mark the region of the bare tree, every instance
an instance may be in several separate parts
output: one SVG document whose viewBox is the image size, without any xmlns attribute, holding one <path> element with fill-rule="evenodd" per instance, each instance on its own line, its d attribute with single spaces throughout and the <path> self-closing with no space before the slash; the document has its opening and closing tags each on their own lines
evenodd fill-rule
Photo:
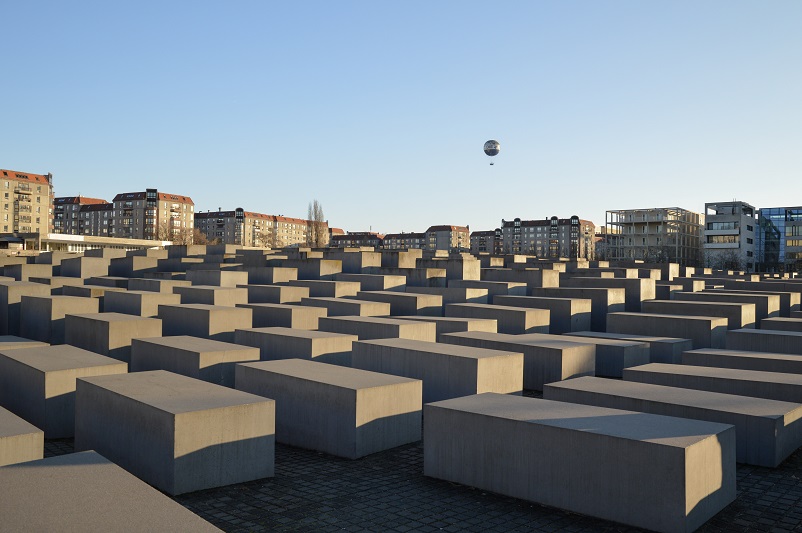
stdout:
<svg viewBox="0 0 802 533">
<path fill-rule="evenodd" d="M 328 241 L 328 230 L 322 206 L 316 199 L 308 204 L 307 229 L 307 245 L 314 247 L 322 247 L 326 245 Z"/>
<path fill-rule="evenodd" d="M 210 238 L 203 232 L 198 228 L 194 228 L 191 234 L 191 240 L 190 244 L 208 245 L 219 244 L 220 240 L 219 238 Z"/>
</svg>

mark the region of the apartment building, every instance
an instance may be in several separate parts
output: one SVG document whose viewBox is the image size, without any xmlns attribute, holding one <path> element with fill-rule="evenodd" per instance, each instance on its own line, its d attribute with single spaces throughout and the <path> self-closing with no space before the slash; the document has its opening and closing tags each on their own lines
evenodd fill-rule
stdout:
<svg viewBox="0 0 802 533">
<path fill-rule="evenodd" d="M 758 213 L 757 244 L 756 257 L 757 255 L 756 270 L 763 272 L 802 272 L 802 206 L 794 207 L 777 207 L 761 208 Z"/>
<path fill-rule="evenodd" d="M 426 249 L 428 241 L 426 233 L 402 233 L 385 234 L 382 244 L 383 249 Z"/>
<path fill-rule="evenodd" d="M 302 219 L 246 211 L 240 207 L 232 211 L 224 211 L 200 213 L 195 213 L 195 227 L 203 233 L 211 241 L 218 241 L 225 244 L 238 244 L 244 246 L 275 248 L 306 246 L 310 229 L 312 222 Z M 330 236 L 327 222 L 320 223 L 324 246 L 328 244 Z"/>
<path fill-rule="evenodd" d="M 701 244 L 704 215 L 677 207 L 606 211 L 606 235 L 605 256 L 601 259 L 612 260 L 627 260 L 638 259 L 650 262 L 675 262 L 685 266 L 699 266 L 701 262 Z"/>
<path fill-rule="evenodd" d="M 745 202 L 737 201 L 705 203 L 705 220 L 703 234 L 703 250 L 704 266 L 724 270 L 744 270 L 748 272 L 754 272 L 755 266 L 757 211 L 753 206 Z"/>
<path fill-rule="evenodd" d="M 590 259 L 595 257 L 595 225 L 592 221 L 581 219 L 575 215 L 569 218 L 560 218 L 553 216 L 547 219 L 537 220 L 523 220 L 516 218 L 511 221 L 502 220 L 501 232 L 501 253 L 533 255 L 542 258 L 583 258 Z"/>
<path fill-rule="evenodd" d="M 88 236 L 107 237 L 113 237 L 115 233 L 114 204 L 110 203 L 83 204 L 78 211 L 78 231 L 71 234 Z"/>
<path fill-rule="evenodd" d="M 45 235 L 51 232 L 53 225 L 53 200 L 52 173 L 43 175 L 5 169 L 0 169 L 0 189 L 3 195 L 0 204 L 0 225 L 3 233 L 12 233 Z"/>
<path fill-rule="evenodd" d="M 384 235 L 374 232 L 348 232 L 344 235 L 332 235 L 330 243 L 330 247 L 339 248 L 362 247 L 372 247 L 377 249 L 383 246 Z"/>
<path fill-rule="evenodd" d="M 472 254 L 485 253 L 498 254 L 502 253 L 502 231 L 500 227 L 494 230 L 482 231 L 475 231 L 470 234 L 470 250 Z"/>
<path fill-rule="evenodd" d="M 438 225 L 429 227 L 426 231 L 427 244 L 426 249 L 431 250 L 447 250 L 451 252 L 459 252 L 468 251 L 470 247 L 470 231 L 468 227 L 448 225 Z"/>
<path fill-rule="evenodd" d="M 54 198 L 53 205 L 53 234 L 64 234 L 81 235 L 85 234 L 84 230 L 81 223 L 82 218 L 80 214 L 81 210 L 84 206 L 102 205 L 112 207 L 112 204 L 102 199 L 79 196 L 72 196 L 68 197 L 60 197 Z"/>
<path fill-rule="evenodd" d="M 164 193 L 160 192 L 156 189 L 147 189 L 141 192 L 120 193 L 113 198 L 114 237 L 134 239 L 161 240 L 179 240 L 194 230 L 194 203 L 188 196 Z"/>
</svg>

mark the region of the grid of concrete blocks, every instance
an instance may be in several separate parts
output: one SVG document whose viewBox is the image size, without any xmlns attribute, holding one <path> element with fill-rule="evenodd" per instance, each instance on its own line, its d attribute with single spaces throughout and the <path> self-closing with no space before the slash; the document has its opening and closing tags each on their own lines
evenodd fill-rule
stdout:
<svg viewBox="0 0 802 533">
<path fill-rule="evenodd" d="M 54 252 L 28 257 L 3 257 L 0 304 L 0 515 L 9 530 L 113 530 L 122 523 L 140 530 L 212 530 L 216 529 L 168 497 L 275 476 L 275 443 L 312 450 L 353 461 L 423 439 L 423 472 L 426 476 L 630 526 L 665 532 L 695 531 L 736 499 L 736 463 L 775 468 L 802 445 L 802 280 L 787 276 L 718 272 L 669 264 L 545 261 L 527 257 L 368 250 L 267 250 L 195 245 L 134 252 L 105 249 L 76 254 Z M 43 459 L 44 439 L 73 439 L 75 453 Z"/>
</svg>

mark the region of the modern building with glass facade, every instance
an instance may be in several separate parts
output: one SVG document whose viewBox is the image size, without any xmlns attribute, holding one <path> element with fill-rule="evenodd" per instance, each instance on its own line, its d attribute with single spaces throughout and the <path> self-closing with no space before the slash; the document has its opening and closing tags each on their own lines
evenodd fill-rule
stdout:
<svg viewBox="0 0 802 533">
<path fill-rule="evenodd" d="M 795 207 L 777 207 L 763 208 L 759 210 L 758 221 L 757 246 L 756 254 L 758 258 L 757 270 L 763 272 L 797 272 L 802 271 L 802 206 Z"/>
</svg>

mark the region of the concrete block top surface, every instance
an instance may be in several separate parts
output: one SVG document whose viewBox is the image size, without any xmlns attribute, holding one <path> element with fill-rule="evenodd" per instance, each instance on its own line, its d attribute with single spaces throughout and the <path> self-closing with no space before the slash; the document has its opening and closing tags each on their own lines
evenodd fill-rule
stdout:
<svg viewBox="0 0 802 533">
<path fill-rule="evenodd" d="M 455 317 L 449 317 L 427 316 L 416 315 L 414 316 L 397 316 L 398 319 L 424 322 L 445 323 L 455 323 L 453 324 L 462 323 L 467 324 L 472 323 L 497 324 L 497 319 L 479 318 Z"/>
<path fill-rule="evenodd" d="M 119 360 L 69 345 L 55 345 L 38 347 L 13 349 L 5 351 L 0 350 L 0 356 L 15 360 L 22 364 L 43 372 L 55 372 L 80 368 L 107 366 L 120 366 L 127 371 L 127 364 Z"/>
<path fill-rule="evenodd" d="M 110 323 L 128 322 L 139 321 L 158 322 L 159 319 L 113 312 L 106 312 L 104 313 L 93 313 L 69 314 L 67 315 L 71 317 L 76 317 Z"/>
<path fill-rule="evenodd" d="M 358 336 L 354 335 L 312 330 L 307 330 L 282 327 L 261 327 L 259 328 L 243 328 L 235 330 L 242 331 L 275 335 L 297 338 L 314 339 L 337 338 L 351 339 L 356 341 Z"/>
<path fill-rule="evenodd" d="M 463 346 L 406 339 L 394 339 L 384 339 L 360 341 L 356 344 L 363 344 L 381 346 L 408 350 L 417 352 L 430 353 L 474 359 L 482 359 L 503 356 L 518 355 L 522 355 L 521 352 L 515 352 Z"/>
<path fill-rule="evenodd" d="M 48 346 L 48 343 L 33 340 L 12 335 L 0 335 L 0 353 L 5 349 L 10 349 L 34 347 Z"/>
<path fill-rule="evenodd" d="M 241 363 L 240 366 L 262 370 L 343 388 L 357 390 L 420 381 L 414 379 L 375 372 L 353 368 L 300 359 L 285 359 L 250 363 Z"/>
<path fill-rule="evenodd" d="M 328 317 L 324 319 L 330 321 L 354 322 L 370 324 L 391 325 L 396 325 L 400 326 L 405 325 L 418 324 L 417 321 L 397 319 L 398 318 L 371 317 L 353 316 L 340 316 L 336 317 Z"/>
<path fill-rule="evenodd" d="M 727 322 L 727 319 L 723 317 L 698 315 L 674 314 L 649 313 L 639 312 L 616 312 L 611 314 L 624 316 L 645 317 L 678 319 L 699 320 L 706 320 L 720 323 L 726 326 Z"/>
<path fill-rule="evenodd" d="M 622 339 L 648 343 L 652 342 L 669 343 L 675 342 L 679 343 L 691 341 L 688 339 L 673 337 L 667 337 L 640 335 L 620 333 L 596 332 L 592 331 L 581 331 L 575 332 L 564 333 L 568 336 L 585 337 L 594 337 L 600 339 Z"/>
<path fill-rule="evenodd" d="M 220 530 L 94 451 L 88 451 L 47 458 L 0 468 L 0 484 L 15 489 L 6 491 L 0 501 L 0 514 L 3 518 L 2 528 L 9 531 L 58 531 L 64 533 L 94 531 L 114 532 L 133 531 L 140 532 L 157 531 L 211 533 Z"/>
<path fill-rule="evenodd" d="M 173 348 L 178 350 L 196 353 L 211 352 L 220 352 L 236 350 L 246 350 L 251 351 L 253 348 L 237 344 L 214 340 L 184 335 L 177 336 L 144 338 L 138 338 L 137 341 Z"/>
<path fill-rule="evenodd" d="M 167 308 L 180 311 L 183 310 L 191 310 L 213 312 L 211 311 L 230 312 L 246 311 L 246 309 L 239 307 L 224 306 L 207 304 L 160 304 L 159 307 L 160 312 L 162 308 Z"/>
<path fill-rule="evenodd" d="M 728 334 L 741 334 L 754 335 L 767 336 L 790 337 L 798 337 L 800 342 L 802 342 L 802 332 L 781 330 L 761 329 L 759 330 L 747 328 L 742 329 L 730 330 L 729 329 Z"/>
<path fill-rule="evenodd" d="M 0 407 L 0 439 L 7 437 L 41 432 L 41 430 L 18 416 L 2 407 Z"/>
<path fill-rule="evenodd" d="M 585 405 L 493 393 L 485 393 L 431 403 L 430 406 L 535 424 L 544 425 L 625 439 L 643 441 L 678 448 L 687 448 L 706 439 L 711 435 L 728 430 L 733 426 L 724 424 Z"/>
<path fill-rule="evenodd" d="M 83 378 L 77 379 L 174 415 L 191 412 L 273 401 L 270 399 L 162 370 Z"/>
<path fill-rule="evenodd" d="M 476 331 L 470 331 L 466 332 L 461 332 L 445 334 L 444 337 L 457 337 L 507 343 L 512 344 L 527 345 L 556 348 L 568 348 L 581 345 L 594 344 L 590 342 L 584 342 L 583 339 L 574 339 L 566 338 L 560 335 L 552 335 L 544 334 L 543 337 L 522 339 L 524 336 L 529 337 L 529 334 L 521 335 Z"/>
<path fill-rule="evenodd" d="M 781 419 L 792 411 L 797 411 L 797 415 L 791 418 L 802 418 L 802 404 L 767 399 L 667 386 L 649 384 L 588 376 L 583 376 L 564 381 L 547 384 L 546 387 L 559 388 L 611 395 L 616 395 L 665 404 L 707 408 L 738 414 Z"/>
<path fill-rule="evenodd" d="M 708 355 L 732 357 L 737 357 L 772 360 L 781 360 L 802 363 L 802 358 L 798 355 L 792 354 L 738 350 L 707 348 L 688 350 L 682 353 L 685 355 L 691 354 Z"/>
<path fill-rule="evenodd" d="M 594 344 L 598 345 L 624 347 L 639 346 L 648 346 L 643 342 L 615 339 L 609 338 L 593 337 L 571 338 L 571 336 L 533 333 L 514 335 L 514 337 L 519 337 L 521 342 L 552 340 L 558 340 L 569 341 L 577 343 Z"/>
<path fill-rule="evenodd" d="M 624 369 L 624 379 L 627 380 L 627 372 L 652 372 L 666 374 L 672 374 L 745 381 L 754 382 L 762 382 L 795 385 L 802 385 L 802 375 L 773 372 L 736 369 L 689 365 L 658 363 L 651 363 L 643 365 Z"/>
</svg>

